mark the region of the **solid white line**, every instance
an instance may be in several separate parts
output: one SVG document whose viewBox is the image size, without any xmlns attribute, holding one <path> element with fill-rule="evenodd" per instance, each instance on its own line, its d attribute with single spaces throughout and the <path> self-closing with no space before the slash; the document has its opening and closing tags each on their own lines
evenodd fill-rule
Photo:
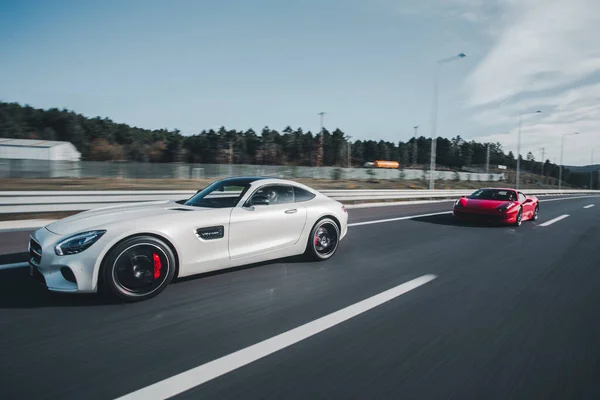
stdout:
<svg viewBox="0 0 600 400">
<path fill-rule="evenodd" d="M 29 264 L 26 262 L 22 262 L 20 263 L 16 263 L 0 265 L 0 270 L 16 268 L 20 268 L 27 267 Z"/>
<path fill-rule="evenodd" d="M 243 349 L 161 381 L 119 398 L 128 400 L 137 399 L 143 400 L 158 399 L 165 399 L 176 395 L 237 369 L 310 337 L 374 308 L 423 285 L 437 278 L 437 276 L 428 274 L 395 287 L 313 321 Z"/>
<path fill-rule="evenodd" d="M 599 196 L 591 195 L 588 195 L 584 196 L 566 197 L 562 198 L 554 199 L 543 199 L 539 201 L 541 202 L 560 201 L 568 200 L 579 199 L 594 197 L 598 197 Z"/>
<path fill-rule="evenodd" d="M 453 211 L 444 211 L 446 212 L 441 212 L 425 214 L 417 215 L 406 216 L 394 218 L 385 219 L 368 221 L 353 223 L 348 224 L 348 227 L 365 225 L 382 223 L 398 221 L 425 217 L 441 215 L 446 214 L 451 214 Z"/>
<path fill-rule="evenodd" d="M 591 204 L 583 207 L 584 209 L 588 209 L 594 207 L 594 204 Z"/>
<path fill-rule="evenodd" d="M 408 201 L 386 202 L 370 203 L 350 204 L 344 205 L 348 209 L 356 209 L 371 208 L 390 207 L 408 205 L 420 205 L 425 204 L 446 203 L 455 202 L 457 199 L 446 199 L 444 200 L 424 200 Z"/>
<path fill-rule="evenodd" d="M 568 217 L 570 216 L 566 214 L 565 214 L 541 224 L 539 226 L 545 227 L 553 224 L 559 221 Z"/>
<path fill-rule="evenodd" d="M 0 221 L 0 230 L 28 229 L 37 228 L 45 226 L 55 221 L 56 220 L 42 219 L 31 219 L 29 220 L 22 220 L 4 221 Z"/>
</svg>

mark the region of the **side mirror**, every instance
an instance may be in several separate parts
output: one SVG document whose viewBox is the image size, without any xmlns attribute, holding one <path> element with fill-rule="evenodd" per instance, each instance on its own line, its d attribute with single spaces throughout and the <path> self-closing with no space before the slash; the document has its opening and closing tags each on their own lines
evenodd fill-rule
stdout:
<svg viewBox="0 0 600 400">
<path fill-rule="evenodd" d="M 260 195 L 257 195 L 252 198 L 250 202 L 250 205 L 254 206 L 259 205 L 269 205 L 270 203 L 268 197 Z"/>
<path fill-rule="evenodd" d="M 525 203 L 530 203 L 534 201 L 530 198 L 527 198 L 525 201 Z"/>
</svg>

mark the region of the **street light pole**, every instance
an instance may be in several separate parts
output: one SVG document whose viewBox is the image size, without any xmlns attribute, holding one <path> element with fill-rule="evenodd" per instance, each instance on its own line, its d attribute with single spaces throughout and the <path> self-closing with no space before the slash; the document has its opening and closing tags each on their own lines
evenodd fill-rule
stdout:
<svg viewBox="0 0 600 400">
<path fill-rule="evenodd" d="M 325 112 L 321 112 L 319 113 L 320 117 L 320 126 L 319 143 L 319 147 L 317 151 L 317 166 L 321 166 L 321 164 L 323 161 L 323 144 L 324 140 L 323 136 L 324 124 L 324 118 Z"/>
<path fill-rule="evenodd" d="M 419 125 L 415 125 L 417 126 L 414 126 L 415 133 L 414 134 L 413 153 L 413 163 L 411 164 L 415 165 L 417 164 L 418 152 L 417 143 L 418 131 Z"/>
<path fill-rule="evenodd" d="M 600 147 L 600 146 L 596 146 L 591 148 L 591 155 L 590 174 L 590 184 L 589 189 L 592 190 L 593 182 L 593 175 L 594 169 L 593 171 L 594 159 L 594 149 Z"/>
<path fill-rule="evenodd" d="M 532 113 L 528 113 L 519 115 L 518 130 L 517 152 L 517 156 L 516 177 L 516 187 L 517 191 L 519 189 L 520 177 L 520 153 L 521 139 L 521 135 L 522 119 L 523 115 L 540 113 L 543 111 L 539 110 L 538 110 Z"/>
<path fill-rule="evenodd" d="M 348 168 L 351 168 L 351 144 L 350 139 L 352 138 L 351 136 L 347 136 L 346 138 L 347 142 L 347 158 Z"/>
<path fill-rule="evenodd" d="M 436 139 L 438 104 L 439 78 L 439 70 L 442 64 L 467 57 L 466 53 L 461 53 L 457 55 L 445 59 L 437 60 L 434 71 L 434 83 L 433 104 L 432 111 L 431 134 L 431 143 L 430 166 L 429 189 L 434 190 L 435 174 L 436 150 Z"/>
<path fill-rule="evenodd" d="M 560 157 L 559 176 L 559 191 L 561 190 L 562 184 L 562 175 L 563 159 L 564 141 L 564 137 L 566 136 L 575 135 L 579 134 L 579 132 L 576 132 L 572 133 L 567 133 L 562 135 L 561 140 L 561 150 Z"/>
</svg>

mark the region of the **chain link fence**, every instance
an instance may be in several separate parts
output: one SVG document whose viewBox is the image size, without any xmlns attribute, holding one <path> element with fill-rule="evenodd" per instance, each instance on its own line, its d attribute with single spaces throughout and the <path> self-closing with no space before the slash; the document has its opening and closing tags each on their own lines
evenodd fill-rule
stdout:
<svg viewBox="0 0 600 400">
<path fill-rule="evenodd" d="M 19 179 L 36 178 L 118 178 L 131 180 L 142 179 L 212 179 L 233 176 L 269 176 L 281 178 L 305 178 L 335 180 L 345 180 L 356 179 L 367 180 L 371 179 L 384 180 L 429 180 L 429 171 L 412 169 L 343 168 L 339 167 L 316 167 L 257 165 L 222 164 L 149 163 L 127 162 L 66 161 L 32 160 L 0 159 L 0 178 L 15 178 Z M 475 173 L 460 171 L 436 171 L 436 180 L 469 181 L 500 181 L 505 179 L 504 174 L 492 173 Z"/>
</svg>

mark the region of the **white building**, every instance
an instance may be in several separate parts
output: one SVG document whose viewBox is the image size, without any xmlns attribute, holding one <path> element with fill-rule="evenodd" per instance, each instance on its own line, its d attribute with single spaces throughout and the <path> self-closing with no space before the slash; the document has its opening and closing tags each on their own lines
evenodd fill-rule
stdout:
<svg viewBox="0 0 600 400">
<path fill-rule="evenodd" d="M 29 159 L 40 160 L 63 161 L 79 161 L 82 155 L 71 142 L 39 140 L 0 138 L 0 159 Z"/>
</svg>

